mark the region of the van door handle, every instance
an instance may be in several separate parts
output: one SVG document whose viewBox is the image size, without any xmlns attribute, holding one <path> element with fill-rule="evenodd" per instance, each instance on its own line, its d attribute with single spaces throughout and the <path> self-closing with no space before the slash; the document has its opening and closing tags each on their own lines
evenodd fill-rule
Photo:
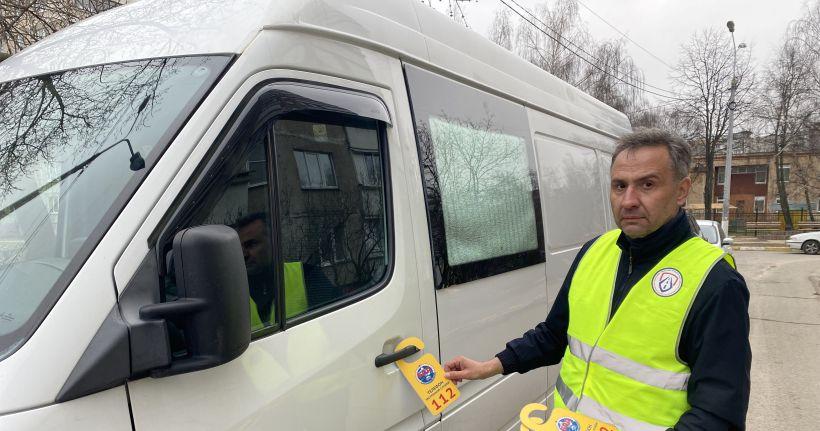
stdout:
<svg viewBox="0 0 820 431">
<path fill-rule="evenodd" d="M 378 355 L 375 359 L 375 366 L 378 368 L 397 361 L 408 357 L 420 351 L 417 346 L 411 345 L 396 352 L 389 354 L 382 354 Z"/>
</svg>

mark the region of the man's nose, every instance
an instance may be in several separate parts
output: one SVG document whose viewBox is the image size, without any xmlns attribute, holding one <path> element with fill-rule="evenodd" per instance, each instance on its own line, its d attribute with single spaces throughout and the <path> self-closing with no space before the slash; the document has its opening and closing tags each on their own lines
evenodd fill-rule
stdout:
<svg viewBox="0 0 820 431">
<path fill-rule="evenodd" d="M 623 196 L 622 203 L 623 207 L 631 208 L 639 206 L 639 201 L 637 192 L 633 186 L 627 186 Z"/>
</svg>

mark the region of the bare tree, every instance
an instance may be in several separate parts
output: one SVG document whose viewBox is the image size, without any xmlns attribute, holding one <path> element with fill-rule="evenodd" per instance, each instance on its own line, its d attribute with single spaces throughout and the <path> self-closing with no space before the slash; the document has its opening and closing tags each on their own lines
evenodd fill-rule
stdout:
<svg viewBox="0 0 820 431">
<path fill-rule="evenodd" d="M 13 54 L 49 35 L 63 28 L 97 13 L 119 6 L 119 2 L 110 0 L 0 0 L 0 53 Z"/>
<path fill-rule="evenodd" d="M 585 65 L 582 59 L 572 51 L 578 51 L 578 47 L 590 46 L 590 37 L 578 14 L 578 3 L 574 0 L 559 0 L 551 7 L 546 3 L 537 6 L 533 12 L 536 18 L 529 22 L 523 20 L 519 21 L 518 30 L 516 37 L 516 52 L 523 58 L 555 76 L 572 84 L 577 82 Z"/>
<path fill-rule="evenodd" d="M 628 113 L 640 108 L 643 103 L 643 75 L 627 53 L 622 40 L 609 40 L 598 43 L 591 37 L 578 12 L 578 0 L 559 0 L 553 4 L 544 3 L 537 6 L 531 14 L 526 9 L 513 25 L 509 8 L 498 9 L 489 30 L 490 40 L 514 52 L 531 63 L 578 88 L 618 110 Z"/>
<path fill-rule="evenodd" d="M 490 40 L 502 47 L 512 52 L 514 48 L 513 44 L 515 35 L 515 29 L 510 10 L 502 6 L 495 11 L 493 20 L 491 24 L 489 35 Z"/>
<path fill-rule="evenodd" d="M 784 215 L 786 229 L 791 230 L 793 225 L 789 207 L 784 170 L 784 158 L 788 153 L 797 151 L 801 146 L 800 141 L 805 139 L 807 128 L 815 107 L 811 95 L 812 63 L 804 45 L 789 35 L 790 29 L 774 60 L 770 64 L 764 73 L 764 78 L 759 89 L 758 105 L 756 111 L 756 115 L 771 134 L 776 170 L 777 187 L 781 210 Z"/>
<path fill-rule="evenodd" d="M 625 50 L 623 40 L 609 40 L 596 45 L 592 52 L 596 61 L 593 65 L 588 65 L 585 69 L 582 79 L 578 82 L 577 86 L 599 100 L 624 113 L 628 113 L 640 107 L 643 101 L 643 74 Z"/>
<path fill-rule="evenodd" d="M 724 32 L 710 28 L 694 34 L 686 45 L 682 46 L 681 57 L 674 73 L 675 87 L 681 100 L 674 106 L 690 131 L 689 139 L 694 143 L 694 153 L 705 156 L 705 179 L 703 195 L 707 218 L 711 215 L 714 180 L 714 159 L 721 143 L 726 137 L 729 114 L 728 105 L 730 94 L 734 56 L 731 38 Z M 749 50 L 740 50 L 738 54 L 736 76 L 738 78 L 735 115 L 740 125 L 748 111 L 750 91 L 754 82 L 754 73 Z"/>
</svg>

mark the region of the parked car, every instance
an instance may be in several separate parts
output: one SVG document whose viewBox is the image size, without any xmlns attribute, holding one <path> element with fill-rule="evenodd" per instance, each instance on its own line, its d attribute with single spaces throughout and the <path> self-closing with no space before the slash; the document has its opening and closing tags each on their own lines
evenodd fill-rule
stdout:
<svg viewBox="0 0 820 431">
<path fill-rule="evenodd" d="M 684 211 L 689 225 L 693 233 L 701 238 L 706 239 L 704 235 L 701 231 L 699 224 L 695 217 L 690 211 L 685 209 Z"/>
<path fill-rule="evenodd" d="M 460 397 L 438 416 L 429 413 L 392 361 L 415 354 L 407 348 L 393 355 L 401 340 L 415 335 L 425 341 L 423 352 L 441 360 L 460 355 L 489 358 L 545 317 L 578 250 L 584 243 L 614 227 L 606 190 L 615 139 L 631 130 L 628 117 L 414 0 L 245 0 L 241 1 L 143 0 L 119 7 L 68 28 L 0 63 L 0 149 L 2 220 L 15 225 L 0 236 L 0 430 L 87 429 L 122 430 L 243 429 L 392 431 L 518 429 L 519 409 L 531 401 L 551 402 L 557 367 L 463 383 Z"/>
<path fill-rule="evenodd" d="M 724 249 L 728 253 L 732 253 L 733 238 L 727 237 L 721 226 L 718 222 L 710 220 L 696 220 L 700 228 L 702 236 L 706 241 Z"/>
<path fill-rule="evenodd" d="M 786 244 L 793 250 L 801 250 L 805 253 L 815 255 L 820 253 L 820 231 L 815 231 L 813 232 L 809 232 L 792 235 L 786 240 Z"/>
</svg>

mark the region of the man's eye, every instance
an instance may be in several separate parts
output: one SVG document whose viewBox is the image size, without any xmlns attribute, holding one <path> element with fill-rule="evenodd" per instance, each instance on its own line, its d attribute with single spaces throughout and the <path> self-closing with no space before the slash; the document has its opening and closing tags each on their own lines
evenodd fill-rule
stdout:
<svg viewBox="0 0 820 431">
<path fill-rule="evenodd" d="M 644 188 L 651 188 L 654 184 L 655 183 L 649 182 L 645 182 L 644 184 Z"/>
</svg>

